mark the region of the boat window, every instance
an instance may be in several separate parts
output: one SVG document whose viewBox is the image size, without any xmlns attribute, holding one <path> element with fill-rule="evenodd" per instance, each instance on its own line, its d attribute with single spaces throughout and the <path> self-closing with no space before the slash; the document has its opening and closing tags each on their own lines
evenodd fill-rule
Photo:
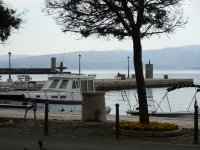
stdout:
<svg viewBox="0 0 200 150">
<path fill-rule="evenodd" d="M 36 91 L 36 88 L 35 83 L 31 82 L 29 82 L 28 85 L 28 90 L 31 91 Z"/>
<path fill-rule="evenodd" d="M 52 83 L 49 88 L 56 88 L 57 85 L 59 81 L 58 79 L 55 79 Z"/>
<path fill-rule="evenodd" d="M 72 86 L 73 89 L 77 88 L 76 87 L 76 83 L 77 82 L 73 81 Z"/>
<path fill-rule="evenodd" d="M 72 89 L 79 88 L 79 82 L 76 80 L 74 80 L 72 84 Z"/>
<path fill-rule="evenodd" d="M 94 91 L 93 80 L 88 80 L 88 91 Z"/>
<path fill-rule="evenodd" d="M 52 96 L 50 97 L 52 98 L 57 98 L 59 97 L 54 95 Z"/>
<path fill-rule="evenodd" d="M 79 83 L 80 82 L 76 81 L 76 87 L 79 88 Z"/>
<path fill-rule="evenodd" d="M 67 97 L 65 96 L 60 96 L 61 99 L 65 99 Z"/>
<path fill-rule="evenodd" d="M 68 80 L 63 80 L 60 86 L 60 89 L 66 89 L 67 88 Z"/>
<path fill-rule="evenodd" d="M 83 80 L 81 80 L 81 88 L 82 92 L 85 91 L 87 91 L 87 81 Z"/>
</svg>

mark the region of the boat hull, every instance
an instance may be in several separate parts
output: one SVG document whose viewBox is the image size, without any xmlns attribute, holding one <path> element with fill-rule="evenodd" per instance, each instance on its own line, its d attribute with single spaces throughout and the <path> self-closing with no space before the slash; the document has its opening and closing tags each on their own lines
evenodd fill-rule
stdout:
<svg viewBox="0 0 200 150">
<path fill-rule="evenodd" d="M 0 96 L 0 100 L 3 100 L 1 101 L 5 100 L 18 101 L 23 102 L 32 101 L 38 103 L 43 103 L 48 102 L 50 104 L 65 104 L 74 105 L 78 105 L 82 104 L 82 100 L 75 100 L 59 99 L 52 100 L 52 99 L 49 100 L 45 99 L 29 98 L 25 98 L 25 97 L 22 93 L 18 93 L 14 92 L 12 93 L 8 93 L 2 94 L 1 92 Z"/>
<path fill-rule="evenodd" d="M 193 118 L 194 116 L 194 112 L 188 112 L 184 111 L 186 112 L 182 111 L 184 112 L 151 112 L 150 111 L 149 116 L 158 117 L 164 117 L 179 118 Z M 127 114 L 133 115 L 137 115 L 137 116 L 139 115 L 139 111 L 126 111 Z M 200 113 L 198 113 L 199 118 L 200 117 Z"/>
<path fill-rule="evenodd" d="M 63 100 L 56 99 L 58 100 L 53 100 L 39 99 L 31 98 L 27 98 L 26 101 L 32 101 L 38 103 L 44 103 L 48 102 L 50 104 L 65 104 L 74 105 L 78 105 L 82 104 L 82 101 L 78 100 L 65 100 L 61 99 Z"/>
<path fill-rule="evenodd" d="M 25 101 L 25 97 L 21 94 L 23 93 L 12 92 L 8 92 L 10 93 L 0 93 L 0 100 L 5 100 L 20 101 Z"/>
</svg>

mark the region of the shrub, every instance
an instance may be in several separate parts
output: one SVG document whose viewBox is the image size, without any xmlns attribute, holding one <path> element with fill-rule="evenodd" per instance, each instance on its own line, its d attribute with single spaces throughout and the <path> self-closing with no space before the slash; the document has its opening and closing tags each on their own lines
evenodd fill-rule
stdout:
<svg viewBox="0 0 200 150">
<path fill-rule="evenodd" d="M 172 131 L 178 129 L 178 126 L 175 124 L 170 123 L 158 122 L 142 123 L 134 121 L 120 121 L 120 129 L 130 130 L 139 131 Z"/>
</svg>

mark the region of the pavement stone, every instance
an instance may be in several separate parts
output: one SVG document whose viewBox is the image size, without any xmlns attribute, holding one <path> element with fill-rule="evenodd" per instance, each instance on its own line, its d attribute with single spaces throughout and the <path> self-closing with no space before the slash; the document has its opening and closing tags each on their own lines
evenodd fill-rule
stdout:
<svg viewBox="0 0 200 150">
<path fill-rule="evenodd" d="M 115 143 L 121 143 L 124 145 L 127 141 L 131 148 L 138 144 L 138 148 L 145 149 L 149 146 L 144 147 L 142 144 L 152 144 L 155 149 L 160 149 L 166 146 L 171 149 L 182 149 L 180 150 L 188 149 L 200 149 L 199 144 L 194 146 L 193 141 L 193 118 L 166 118 L 150 117 L 150 121 L 158 121 L 175 123 L 179 125 L 183 128 L 183 135 L 171 137 L 133 137 L 121 136 L 116 141 L 115 133 L 112 122 L 116 119 L 114 115 L 107 115 L 107 122 L 82 122 L 80 113 L 75 112 L 55 113 L 49 113 L 49 136 L 45 137 L 43 136 L 44 130 L 44 112 L 37 112 L 37 120 L 33 119 L 33 113 L 29 112 L 25 121 L 23 119 L 24 111 L 20 110 L 12 110 L 14 111 L 0 109 L 0 117 L 7 117 L 14 121 L 12 124 L 0 127 L 0 150 L 4 147 L 5 148 L 6 144 L 4 143 L 11 141 L 19 146 L 22 144 L 17 137 L 20 136 L 22 141 L 27 139 L 27 143 L 37 143 L 37 140 L 47 138 L 48 145 L 52 145 L 51 140 L 55 138 L 55 144 L 59 143 L 58 139 L 63 139 L 68 140 L 60 142 L 64 145 L 59 148 L 63 150 L 65 145 L 67 147 L 66 143 L 72 141 L 85 141 L 86 144 L 92 143 L 99 140 L 99 146 L 101 142 L 106 147 L 98 146 L 105 149 L 110 147 L 103 142 L 108 141 L 113 141 L 108 143 L 114 146 L 112 147 L 117 149 L 121 146 Z M 120 116 L 120 120 L 139 120 L 138 116 Z M 83 149 L 92 149 L 93 146 L 81 148 Z M 80 148 L 78 147 L 76 142 L 74 142 L 74 147 Z M 73 149 L 73 143 L 69 148 Z M 8 147 L 14 148 L 10 144 Z M 7 141 L 3 142 L 3 138 L 5 141 L 7 137 Z M 125 146 L 124 150 L 129 148 Z M 30 139 L 35 138 L 35 141 Z M 56 146 L 52 146 L 52 148 L 47 149 L 51 149 Z M 114 145 L 118 145 L 118 147 Z M 81 144 L 85 145 L 84 143 Z M 199 132 L 200 135 L 200 129 Z"/>
</svg>

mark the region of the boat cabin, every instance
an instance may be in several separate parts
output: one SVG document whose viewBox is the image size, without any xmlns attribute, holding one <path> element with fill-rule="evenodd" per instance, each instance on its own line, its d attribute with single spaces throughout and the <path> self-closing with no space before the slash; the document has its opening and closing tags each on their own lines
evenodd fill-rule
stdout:
<svg viewBox="0 0 200 150">
<path fill-rule="evenodd" d="M 62 92 L 63 91 L 67 91 L 76 90 L 80 92 L 89 91 L 95 91 L 94 82 L 94 77 L 78 75 L 58 74 L 59 75 L 54 75 L 49 77 L 47 82 L 45 84 L 42 89 L 44 91 L 58 91 Z"/>
</svg>

